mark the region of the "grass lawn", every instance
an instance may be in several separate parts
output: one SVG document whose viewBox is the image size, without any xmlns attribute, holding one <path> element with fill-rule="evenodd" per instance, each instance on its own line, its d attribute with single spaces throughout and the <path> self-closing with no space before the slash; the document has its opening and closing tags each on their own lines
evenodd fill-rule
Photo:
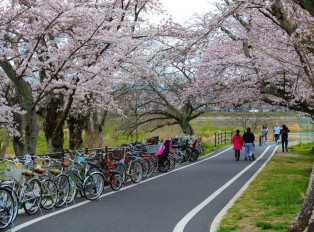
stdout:
<svg viewBox="0 0 314 232">
<path fill-rule="evenodd" d="M 276 153 L 264 169 L 250 185 L 249 187 L 228 211 L 221 222 L 218 232 L 259 231 L 275 231 L 282 232 L 287 230 L 296 217 L 301 208 L 306 192 L 314 160 L 314 153 L 312 150 L 314 143 L 291 146 L 288 153 Z"/>
</svg>

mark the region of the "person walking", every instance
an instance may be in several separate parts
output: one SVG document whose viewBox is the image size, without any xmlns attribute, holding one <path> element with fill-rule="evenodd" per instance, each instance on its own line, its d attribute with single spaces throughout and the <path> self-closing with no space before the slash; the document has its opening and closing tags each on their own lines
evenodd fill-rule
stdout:
<svg viewBox="0 0 314 232">
<path fill-rule="evenodd" d="M 250 160 L 248 161 L 255 160 L 255 158 L 253 154 L 253 149 L 254 145 L 255 137 L 253 133 L 251 133 L 251 129 L 249 128 L 247 128 L 247 132 L 243 135 L 243 142 L 245 142 L 245 161 Z"/>
<path fill-rule="evenodd" d="M 265 137 L 265 141 L 267 141 L 267 139 L 268 129 L 266 124 L 263 124 L 263 126 L 261 130 L 261 135 L 262 133 Z"/>
<path fill-rule="evenodd" d="M 273 130 L 274 131 L 274 135 L 276 143 L 277 146 L 278 144 L 278 140 L 279 140 L 281 128 L 280 128 L 278 123 L 276 123 L 276 125 Z"/>
<path fill-rule="evenodd" d="M 259 137 L 259 144 L 260 146 L 265 145 L 266 145 L 266 136 L 268 132 L 268 127 L 267 129 L 266 124 L 264 124 L 261 130 L 261 133 Z"/>
<path fill-rule="evenodd" d="M 286 151 L 287 153 L 288 151 L 288 134 L 290 131 L 287 127 L 286 125 L 282 125 L 282 128 L 280 132 L 282 141 L 282 152 Z"/>
<path fill-rule="evenodd" d="M 241 135 L 240 134 L 240 130 L 236 130 L 236 135 L 235 135 L 232 137 L 233 149 L 235 152 L 235 160 L 238 161 L 239 161 L 240 157 L 240 152 L 242 149 L 243 143 L 243 139 Z"/>
</svg>

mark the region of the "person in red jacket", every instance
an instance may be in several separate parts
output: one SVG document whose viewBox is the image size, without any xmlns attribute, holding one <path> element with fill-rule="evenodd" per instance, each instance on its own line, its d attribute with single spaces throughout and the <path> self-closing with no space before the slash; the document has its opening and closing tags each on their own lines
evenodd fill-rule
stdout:
<svg viewBox="0 0 314 232">
<path fill-rule="evenodd" d="M 240 150 L 242 150 L 243 143 L 243 139 L 241 135 L 239 134 L 240 132 L 240 130 L 236 130 L 236 135 L 233 136 L 232 140 L 233 146 L 233 150 L 235 150 L 235 157 L 236 161 L 239 161 L 240 157 Z"/>
</svg>

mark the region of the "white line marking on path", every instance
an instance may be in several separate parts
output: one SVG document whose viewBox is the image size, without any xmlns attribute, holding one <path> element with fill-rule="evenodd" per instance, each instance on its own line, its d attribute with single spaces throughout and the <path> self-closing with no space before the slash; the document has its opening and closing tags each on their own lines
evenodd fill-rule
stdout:
<svg viewBox="0 0 314 232">
<path fill-rule="evenodd" d="M 213 221 L 210 228 L 210 232 L 215 232 L 218 230 L 219 226 L 220 223 L 223 217 L 227 212 L 227 210 L 231 208 L 234 204 L 234 203 L 243 193 L 248 187 L 250 184 L 264 168 L 274 155 L 278 147 L 279 146 L 276 146 L 269 158 L 267 160 L 257 171 L 245 184 L 238 192 L 229 202 L 216 216 Z"/>
<path fill-rule="evenodd" d="M 137 184 L 133 184 L 122 188 L 118 191 L 109 192 L 102 195 L 99 197 L 101 198 L 120 192 L 128 189 L 138 185 L 138 184 L 142 184 L 172 173 L 189 167 L 200 163 L 210 159 L 214 158 L 223 153 L 231 149 L 231 145 L 230 147 L 220 152 L 215 155 L 208 157 L 206 157 L 213 153 L 210 153 L 205 156 L 201 158 L 197 162 L 178 168 L 175 169 L 170 172 L 165 173 L 145 180 Z M 39 217 L 29 221 L 21 224 L 9 230 L 13 232 L 18 231 L 26 227 L 43 220 L 59 214 L 70 210 L 81 206 L 91 202 L 92 201 L 86 200 L 84 201 L 76 204 L 49 214 L 45 215 Z"/>
<path fill-rule="evenodd" d="M 221 187 L 212 194 L 206 199 L 197 206 L 192 210 L 185 216 L 183 217 L 175 227 L 173 231 L 174 232 L 183 232 L 185 227 L 190 220 L 200 211 L 213 200 L 221 193 L 227 188 L 234 182 L 249 169 L 254 165 L 256 164 L 256 162 L 264 156 L 270 147 L 269 145 L 262 154 L 253 162 L 245 168 Z"/>
</svg>

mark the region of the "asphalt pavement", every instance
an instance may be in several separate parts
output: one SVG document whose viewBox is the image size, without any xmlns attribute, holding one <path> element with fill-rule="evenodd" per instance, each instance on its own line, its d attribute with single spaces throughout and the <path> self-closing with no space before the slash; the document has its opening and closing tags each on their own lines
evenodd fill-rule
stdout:
<svg viewBox="0 0 314 232">
<path fill-rule="evenodd" d="M 214 218 L 228 203 L 241 188 L 267 160 L 275 149 L 275 144 L 255 148 L 256 161 L 244 161 L 244 151 L 241 152 L 241 160 L 236 162 L 234 158 L 234 151 L 229 147 L 223 149 L 199 159 L 197 162 L 178 165 L 173 171 L 165 174 L 158 174 L 138 184 L 126 184 L 118 193 L 107 190 L 101 199 L 91 202 L 81 199 L 76 200 L 76 204 L 72 204 L 54 211 L 43 211 L 31 216 L 24 214 L 18 215 L 12 231 L 37 232 L 126 232 L 208 232 Z"/>
</svg>

